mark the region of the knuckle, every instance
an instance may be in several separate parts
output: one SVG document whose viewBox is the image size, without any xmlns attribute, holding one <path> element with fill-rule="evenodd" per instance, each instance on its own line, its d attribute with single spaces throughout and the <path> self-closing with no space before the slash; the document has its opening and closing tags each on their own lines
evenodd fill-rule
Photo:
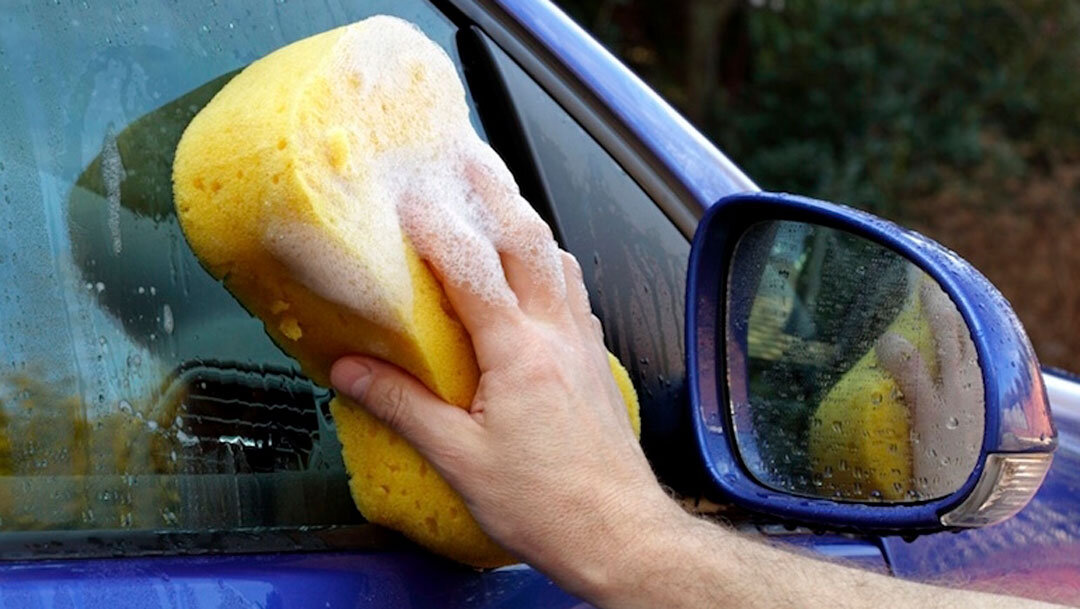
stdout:
<svg viewBox="0 0 1080 609">
<path fill-rule="evenodd" d="M 549 225 L 538 216 L 536 216 L 521 224 L 520 229 L 522 237 L 533 243 L 546 243 L 554 241 L 554 235 L 552 230 Z"/>
<path fill-rule="evenodd" d="M 429 449 L 430 459 L 434 462 L 445 468 L 457 469 L 455 466 L 467 461 L 466 448 L 461 443 L 453 442 L 443 442 Z"/>
<path fill-rule="evenodd" d="M 406 393 L 400 384 L 386 381 L 374 383 L 371 389 L 372 402 L 388 426 L 399 430 L 405 421 L 408 406 Z"/>
</svg>

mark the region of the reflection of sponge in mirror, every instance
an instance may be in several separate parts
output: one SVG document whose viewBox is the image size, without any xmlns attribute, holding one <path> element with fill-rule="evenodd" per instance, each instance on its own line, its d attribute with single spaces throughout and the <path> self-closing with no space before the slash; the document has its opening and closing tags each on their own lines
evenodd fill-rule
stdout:
<svg viewBox="0 0 1080 609">
<path fill-rule="evenodd" d="M 327 385 L 330 366 L 340 356 L 357 352 L 383 358 L 411 372 L 441 397 L 459 406 L 469 405 L 478 381 L 478 370 L 469 337 L 451 309 L 441 287 L 402 231 L 397 208 L 409 197 L 427 200 L 449 227 L 455 220 L 453 207 L 476 206 L 477 196 L 461 171 L 463 160 L 481 162 L 517 192 L 504 165 L 471 129 L 462 86 L 450 58 L 410 23 L 387 17 L 376 17 L 295 42 L 254 63 L 237 76 L 192 120 L 177 149 L 173 178 L 176 204 L 183 231 L 201 263 L 265 324 L 268 333 L 318 383 Z M 458 496 L 411 447 L 356 406 L 339 397 L 331 403 L 356 504 L 368 520 L 395 528 L 439 553 L 476 566 L 502 565 L 513 560 L 483 534 Z M 613 357 L 611 365 L 637 430 L 637 401 L 628 376 Z M 481 292 L 486 277 L 470 277 Z M 483 212 L 469 207 L 470 218 Z"/>
<path fill-rule="evenodd" d="M 809 440 L 812 470 L 821 478 L 823 491 L 843 499 L 863 499 L 900 500 L 913 488 L 909 411 L 899 387 L 891 375 L 879 365 L 876 349 L 872 347 L 829 391 L 818 407 L 811 422 Z M 886 331 L 902 336 L 918 349 L 925 363 L 936 366 L 931 329 L 924 315 L 917 290 L 913 290 L 905 306 Z"/>
</svg>

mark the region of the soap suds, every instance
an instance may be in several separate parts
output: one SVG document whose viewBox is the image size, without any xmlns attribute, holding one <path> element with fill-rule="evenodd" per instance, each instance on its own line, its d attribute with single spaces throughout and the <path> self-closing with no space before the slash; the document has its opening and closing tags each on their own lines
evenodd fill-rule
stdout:
<svg viewBox="0 0 1080 609">
<path fill-rule="evenodd" d="M 318 210 L 325 227 L 278 217 L 267 223 L 263 239 L 270 251 L 309 289 L 388 327 L 401 327 L 409 322 L 398 318 L 396 311 L 411 311 L 412 286 L 403 244 L 405 239 L 438 270 L 443 281 L 492 303 L 511 304 L 517 302 L 504 277 L 499 254 L 516 257 L 530 272 L 532 280 L 560 293 L 566 293 L 559 251 L 548 227 L 520 194 L 513 177 L 497 154 L 477 136 L 471 125 L 463 86 L 447 53 L 411 23 L 382 15 L 352 25 L 340 38 L 319 75 L 329 87 L 332 111 L 327 132 L 303 134 L 296 141 L 320 148 L 307 158 L 320 159 L 324 165 L 299 167 L 303 180 L 323 198 Z"/>
<path fill-rule="evenodd" d="M 391 303 L 411 307 L 412 297 L 407 265 L 404 254 L 400 229 L 396 229 L 396 217 L 383 222 L 384 229 L 380 233 L 367 234 L 356 222 L 339 227 L 342 237 L 339 241 L 317 227 L 300 221 L 286 222 L 279 219 L 268 224 L 264 236 L 264 242 L 269 251 L 286 265 L 295 276 L 311 291 L 330 301 L 353 310 L 385 327 L 399 329 L 404 323 L 394 313 L 395 308 Z M 363 249 L 353 249 L 349 243 L 363 243 Z"/>
</svg>

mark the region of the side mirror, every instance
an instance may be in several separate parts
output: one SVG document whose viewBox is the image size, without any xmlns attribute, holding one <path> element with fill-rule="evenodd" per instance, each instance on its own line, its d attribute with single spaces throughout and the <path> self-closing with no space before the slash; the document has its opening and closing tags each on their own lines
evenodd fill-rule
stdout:
<svg viewBox="0 0 1080 609">
<path fill-rule="evenodd" d="M 712 206 L 696 229 L 689 265 L 686 324 L 691 413 L 696 440 L 715 491 L 736 504 L 793 523 L 872 532 L 920 532 L 997 523 L 1018 512 L 1036 492 L 1051 464 L 1056 437 L 1038 363 L 1022 326 L 1003 296 L 967 262 L 933 241 L 862 211 L 801 197 L 763 193 L 731 196 Z"/>
</svg>

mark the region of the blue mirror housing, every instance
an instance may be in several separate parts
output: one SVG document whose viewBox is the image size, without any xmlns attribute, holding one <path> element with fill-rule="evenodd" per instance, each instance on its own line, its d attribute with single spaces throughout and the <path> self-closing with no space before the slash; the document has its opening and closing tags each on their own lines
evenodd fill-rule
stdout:
<svg viewBox="0 0 1080 609">
<path fill-rule="evenodd" d="M 990 282 L 962 258 L 928 238 L 867 213 L 844 206 L 792 195 L 750 192 L 721 199 L 706 212 L 695 233 L 689 262 L 686 307 L 687 369 L 693 434 L 713 491 L 737 505 L 793 524 L 881 533 L 914 533 L 993 524 L 1014 515 L 1032 498 L 1048 470 L 1057 441 L 1038 362 L 1024 330 L 1008 302 Z M 732 366 L 741 367 L 739 348 L 746 352 L 746 336 L 735 336 L 727 318 L 731 312 L 728 293 L 738 243 L 754 226 L 777 221 L 798 222 L 845 232 L 892 251 L 933 279 L 950 298 L 967 326 L 981 372 L 985 410 L 982 444 L 970 474 L 959 487 L 941 496 L 900 503 L 861 503 L 786 491 L 760 481 L 751 471 L 737 444 L 737 421 L 732 409 L 733 395 L 747 395 L 746 380 L 730 373 Z"/>
</svg>

